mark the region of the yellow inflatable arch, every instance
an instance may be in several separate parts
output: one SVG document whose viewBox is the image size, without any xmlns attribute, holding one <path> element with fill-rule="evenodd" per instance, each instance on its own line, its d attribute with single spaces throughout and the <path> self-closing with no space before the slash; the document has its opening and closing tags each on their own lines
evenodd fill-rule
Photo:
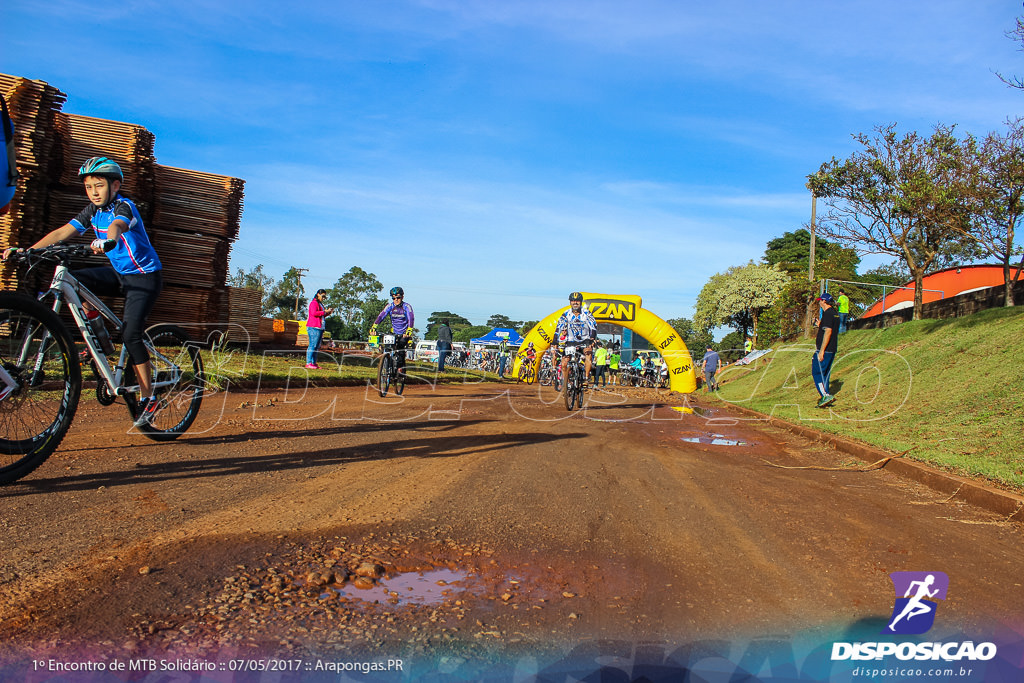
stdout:
<svg viewBox="0 0 1024 683">
<path fill-rule="evenodd" d="M 693 358 L 678 334 L 669 324 L 653 313 L 642 308 L 641 297 L 633 295 L 612 295 L 583 292 L 584 302 L 598 323 L 611 323 L 626 327 L 649 341 L 664 357 L 668 366 L 670 390 L 682 393 L 691 393 L 697 389 Z M 535 370 L 539 371 L 539 364 L 544 353 L 555 341 L 555 330 L 558 318 L 570 307 L 566 306 L 548 315 L 529 331 L 513 364 L 513 377 L 518 376 L 519 368 L 525 360 L 525 348 L 532 341 L 537 352 Z"/>
</svg>

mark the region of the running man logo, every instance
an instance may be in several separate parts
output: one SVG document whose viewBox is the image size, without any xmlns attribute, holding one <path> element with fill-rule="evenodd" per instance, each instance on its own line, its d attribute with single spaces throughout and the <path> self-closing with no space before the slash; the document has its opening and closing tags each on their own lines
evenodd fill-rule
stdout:
<svg viewBox="0 0 1024 683">
<path fill-rule="evenodd" d="M 613 322 L 624 321 L 635 321 L 637 304 L 626 300 L 610 299 L 587 299 L 586 304 L 596 321 L 609 321 Z"/>
<path fill-rule="evenodd" d="M 923 634 L 932 628 L 937 610 L 937 599 L 945 600 L 948 588 L 949 580 L 945 572 L 894 572 L 889 574 L 894 586 L 896 597 L 892 616 L 888 625 L 882 632 L 886 634 Z"/>
</svg>

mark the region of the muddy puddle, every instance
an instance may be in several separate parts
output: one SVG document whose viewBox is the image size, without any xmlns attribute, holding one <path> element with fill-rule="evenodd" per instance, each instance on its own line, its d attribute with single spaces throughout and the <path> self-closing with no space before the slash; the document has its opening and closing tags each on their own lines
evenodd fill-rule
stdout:
<svg viewBox="0 0 1024 683">
<path fill-rule="evenodd" d="M 747 446 L 752 445 L 748 442 L 729 438 L 720 434 L 711 434 L 711 435 L 687 437 L 680 437 L 683 442 L 722 446 Z"/>
<path fill-rule="evenodd" d="M 380 579 L 376 584 L 368 588 L 361 588 L 349 583 L 330 589 L 342 597 L 372 602 L 385 602 L 398 605 L 407 604 L 430 605 L 440 604 L 458 594 L 468 592 L 480 584 L 477 575 L 467 571 L 444 569 L 435 569 L 430 571 L 405 573 Z M 326 597 L 326 592 L 320 597 Z"/>
</svg>

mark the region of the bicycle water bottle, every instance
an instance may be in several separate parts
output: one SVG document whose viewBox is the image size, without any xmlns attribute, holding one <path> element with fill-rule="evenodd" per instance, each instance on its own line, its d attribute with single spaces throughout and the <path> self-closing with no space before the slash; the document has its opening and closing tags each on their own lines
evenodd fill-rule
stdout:
<svg viewBox="0 0 1024 683">
<path fill-rule="evenodd" d="M 99 342 L 103 353 L 111 356 L 114 352 L 114 348 L 108 332 L 104 324 L 103 319 L 98 311 L 88 311 L 87 316 L 88 322 Z"/>
</svg>

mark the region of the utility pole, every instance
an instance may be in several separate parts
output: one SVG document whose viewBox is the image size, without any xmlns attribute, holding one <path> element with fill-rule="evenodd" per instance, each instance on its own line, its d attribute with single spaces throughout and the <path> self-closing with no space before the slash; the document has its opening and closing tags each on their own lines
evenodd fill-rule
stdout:
<svg viewBox="0 0 1024 683">
<path fill-rule="evenodd" d="M 293 320 L 297 319 L 299 298 L 302 291 L 301 281 L 303 273 L 308 271 L 308 268 L 293 268 L 297 275 L 297 289 L 293 314 Z"/>
<path fill-rule="evenodd" d="M 810 233 L 811 237 L 810 242 L 809 265 L 809 281 L 813 283 L 814 279 L 815 254 L 816 246 L 816 197 L 812 190 L 812 205 L 811 210 Z"/>
<path fill-rule="evenodd" d="M 811 188 L 812 201 L 810 227 L 810 236 L 809 269 L 808 278 L 813 285 L 814 279 L 815 255 L 816 247 L 816 195 Z M 805 315 L 804 328 L 804 336 L 808 338 L 811 334 L 811 330 L 816 306 L 816 302 L 814 298 L 808 303 Z"/>
</svg>

